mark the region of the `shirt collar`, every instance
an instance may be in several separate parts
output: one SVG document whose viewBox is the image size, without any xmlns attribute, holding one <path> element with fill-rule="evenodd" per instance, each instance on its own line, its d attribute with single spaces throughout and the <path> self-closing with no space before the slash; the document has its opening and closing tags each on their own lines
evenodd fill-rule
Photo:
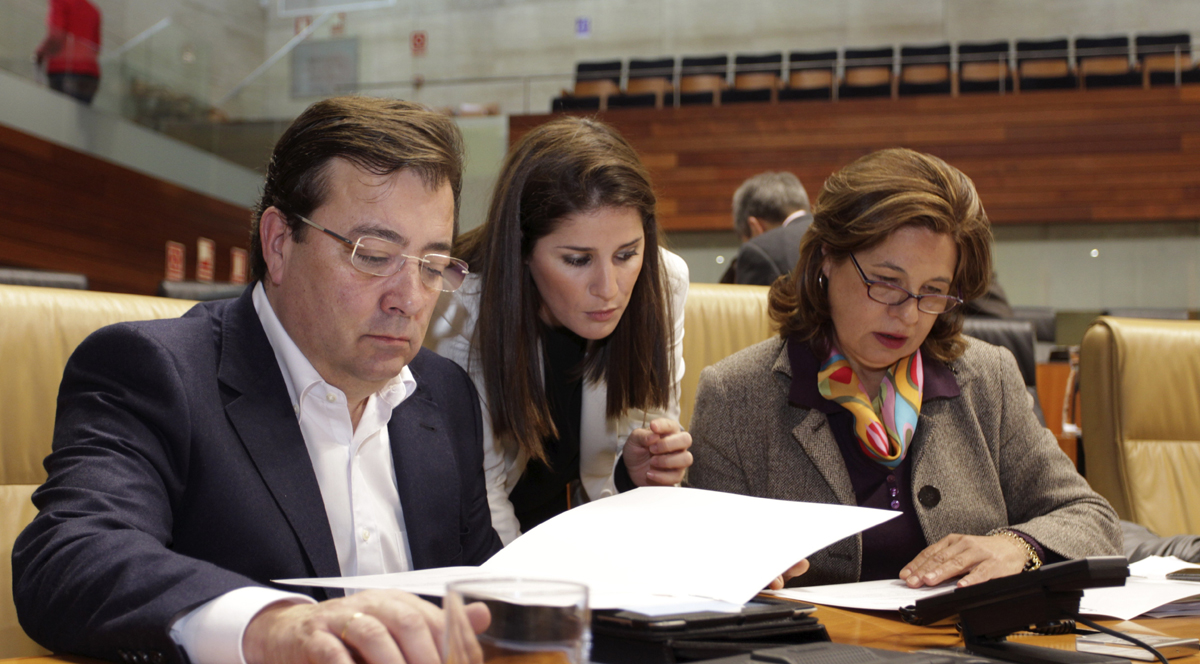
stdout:
<svg viewBox="0 0 1200 664">
<path fill-rule="evenodd" d="M 794 212 L 790 215 L 782 222 L 781 227 L 786 227 L 790 223 L 802 217 L 808 213 L 802 209 Z"/>
<path fill-rule="evenodd" d="M 821 362 L 812 351 L 809 344 L 790 337 L 787 341 L 787 351 L 792 373 L 789 395 L 789 400 L 793 405 L 817 410 L 829 414 L 843 410 L 842 406 L 823 397 L 820 393 L 817 380 Z M 956 397 L 960 395 L 960 389 L 952 370 L 943 362 L 924 357 L 923 368 L 924 384 L 922 400 Z"/>
<path fill-rule="evenodd" d="M 314 387 L 324 384 L 333 390 L 338 390 L 324 380 L 289 335 L 278 318 L 265 294 L 265 290 L 261 281 L 256 284 L 252 293 L 252 300 L 261 323 L 275 355 L 289 393 L 289 397 L 299 415 L 302 398 Z M 399 374 L 391 379 L 374 395 L 393 409 L 416 390 L 416 379 L 406 364 Z"/>
</svg>

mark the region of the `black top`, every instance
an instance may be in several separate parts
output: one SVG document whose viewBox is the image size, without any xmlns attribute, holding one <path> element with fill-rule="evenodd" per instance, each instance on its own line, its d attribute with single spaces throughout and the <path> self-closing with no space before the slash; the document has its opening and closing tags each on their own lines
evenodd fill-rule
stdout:
<svg viewBox="0 0 1200 664">
<path fill-rule="evenodd" d="M 582 366 L 588 341 L 564 328 L 542 328 L 544 386 L 552 419 L 559 436 L 547 436 L 542 442 L 549 464 L 532 458 L 509 496 L 523 533 L 573 506 L 574 498 L 568 498 L 571 484 L 580 479 L 580 424 L 582 404 Z"/>
</svg>

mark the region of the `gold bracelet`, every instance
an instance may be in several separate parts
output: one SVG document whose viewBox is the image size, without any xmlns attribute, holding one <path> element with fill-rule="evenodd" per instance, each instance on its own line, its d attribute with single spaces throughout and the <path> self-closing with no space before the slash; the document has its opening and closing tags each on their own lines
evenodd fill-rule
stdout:
<svg viewBox="0 0 1200 664">
<path fill-rule="evenodd" d="M 1027 556 L 1027 560 L 1021 572 L 1027 572 L 1037 570 L 1042 566 L 1042 562 L 1036 550 L 1026 538 L 1014 531 L 1008 528 L 997 528 L 988 532 L 986 536 L 1003 535 L 1013 539 L 1020 544 L 1025 551 Z"/>
</svg>

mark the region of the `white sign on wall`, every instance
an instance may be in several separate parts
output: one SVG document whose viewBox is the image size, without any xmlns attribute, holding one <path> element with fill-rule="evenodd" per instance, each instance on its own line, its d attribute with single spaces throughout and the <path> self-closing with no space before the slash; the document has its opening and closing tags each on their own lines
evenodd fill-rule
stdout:
<svg viewBox="0 0 1200 664">
<path fill-rule="evenodd" d="M 341 12 L 348 12 L 396 6 L 398 0 L 277 0 L 276 12 L 279 17 L 308 16 L 323 14 L 330 11 Z"/>
</svg>

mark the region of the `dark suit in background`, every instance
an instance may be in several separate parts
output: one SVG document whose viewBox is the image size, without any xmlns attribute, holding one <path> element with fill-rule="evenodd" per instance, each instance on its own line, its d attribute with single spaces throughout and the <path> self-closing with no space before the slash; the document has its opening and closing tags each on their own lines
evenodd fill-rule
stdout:
<svg viewBox="0 0 1200 664">
<path fill-rule="evenodd" d="M 33 496 L 40 514 L 18 539 L 14 551 L 14 595 L 23 626 L 34 639 L 55 650 L 119 661 L 130 653 L 160 653 L 165 661 L 187 661 L 167 631 L 181 613 L 236 588 L 268 584 L 272 579 L 341 575 L 338 559 L 317 480 L 282 375 L 247 289 L 239 299 L 200 304 L 180 319 L 119 324 L 98 330 L 81 344 L 67 364 L 60 392 L 52 453 L 45 462 L 50 478 Z M 450 361 L 423 349 L 409 365 L 419 387 L 396 409 L 388 426 L 398 488 L 415 568 L 481 564 L 501 547 L 491 524 L 482 471 L 481 421 L 477 395 L 467 374 Z M 287 587 L 320 600 L 341 595 L 340 590 Z"/>
<path fill-rule="evenodd" d="M 799 257 L 799 243 L 811 223 L 812 216 L 806 213 L 781 227 L 769 230 L 754 237 L 742 244 L 735 259 L 735 283 L 742 284 L 770 286 L 779 276 L 790 273 Z"/>
</svg>

